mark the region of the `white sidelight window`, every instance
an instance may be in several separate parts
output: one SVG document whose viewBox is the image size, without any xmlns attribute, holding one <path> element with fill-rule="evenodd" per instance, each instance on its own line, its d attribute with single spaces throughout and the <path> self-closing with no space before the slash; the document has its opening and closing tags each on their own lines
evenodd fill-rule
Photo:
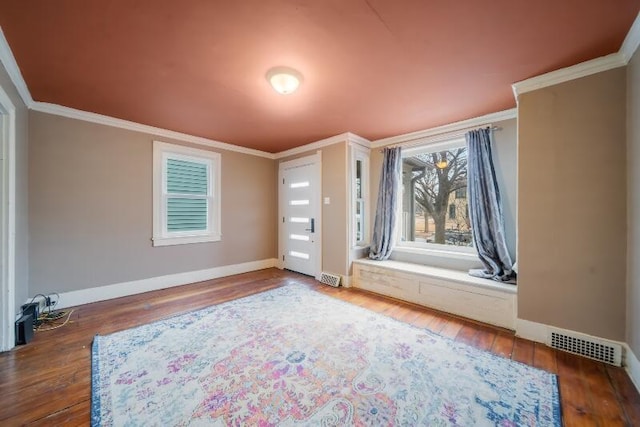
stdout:
<svg viewBox="0 0 640 427">
<path fill-rule="evenodd" d="M 154 167 L 153 174 L 153 246 L 160 246 L 217 241 L 221 240 L 220 211 L 220 154 L 214 152 L 177 145 L 154 141 L 153 150 Z"/>
<path fill-rule="evenodd" d="M 351 247 L 365 247 L 368 243 L 368 238 L 369 220 L 368 215 L 369 209 L 367 201 L 369 197 L 368 193 L 369 189 L 369 149 L 356 144 L 351 144 L 351 164 L 350 168 L 351 184 L 351 204 L 350 208 L 351 226 Z"/>
</svg>

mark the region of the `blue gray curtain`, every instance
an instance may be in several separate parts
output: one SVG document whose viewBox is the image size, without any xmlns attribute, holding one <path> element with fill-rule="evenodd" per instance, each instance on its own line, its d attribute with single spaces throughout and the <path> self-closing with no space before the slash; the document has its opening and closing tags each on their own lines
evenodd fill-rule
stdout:
<svg viewBox="0 0 640 427">
<path fill-rule="evenodd" d="M 385 148 L 383 151 L 384 155 L 374 224 L 373 236 L 370 248 L 369 258 L 376 260 L 384 260 L 390 257 L 395 241 L 395 231 L 397 204 L 399 189 L 399 182 L 401 175 L 401 147 L 395 147 L 393 148 Z"/>
<path fill-rule="evenodd" d="M 472 228 L 473 243 L 484 266 L 484 269 L 469 270 L 469 274 L 473 276 L 493 279 L 498 281 L 515 282 L 515 275 L 512 262 L 507 248 L 504 229 L 504 222 L 500 194 L 495 175 L 491 151 L 490 128 L 469 131 L 466 135 L 468 158 L 468 177 L 469 211 Z"/>
</svg>

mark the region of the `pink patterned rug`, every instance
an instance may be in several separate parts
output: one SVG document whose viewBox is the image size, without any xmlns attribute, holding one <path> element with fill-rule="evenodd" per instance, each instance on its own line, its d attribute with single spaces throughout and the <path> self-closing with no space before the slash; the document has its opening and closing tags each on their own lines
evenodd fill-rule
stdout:
<svg viewBox="0 0 640 427">
<path fill-rule="evenodd" d="M 163 426 L 271 426 L 330 425 L 389 426 L 393 425 L 510 426 L 558 426 L 562 423 L 555 375 L 481 351 L 387 317 L 295 285 L 291 285 L 150 324 L 105 336 L 95 336 L 92 354 L 92 426 L 156 425 Z"/>
</svg>

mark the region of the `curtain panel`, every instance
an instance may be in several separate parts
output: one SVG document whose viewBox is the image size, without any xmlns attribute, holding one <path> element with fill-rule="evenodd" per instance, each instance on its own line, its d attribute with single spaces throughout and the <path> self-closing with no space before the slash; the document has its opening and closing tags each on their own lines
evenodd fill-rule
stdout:
<svg viewBox="0 0 640 427">
<path fill-rule="evenodd" d="M 388 259 L 391 254 L 395 241 L 395 232 L 397 204 L 401 174 L 401 147 L 393 147 L 383 149 L 383 162 L 374 225 L 372 242 L 370 248 L 369 259 L 382 260 Z"/>
<path fill-rule="evenodd" d="M 512 262 L 507 248 L 505 235 L 502 205 L 494 168 L 491 150 L 491 132 L 490 128 L 471 130 L 466 135 L 468 158 L 468 179 L 469 211 L 472 228 L 473 243 L 485 268 L 469 270 L 469 274 L 473 276 L 492 279 L 498 281 L 515 283 L 515 275 Z"/>
</svg>

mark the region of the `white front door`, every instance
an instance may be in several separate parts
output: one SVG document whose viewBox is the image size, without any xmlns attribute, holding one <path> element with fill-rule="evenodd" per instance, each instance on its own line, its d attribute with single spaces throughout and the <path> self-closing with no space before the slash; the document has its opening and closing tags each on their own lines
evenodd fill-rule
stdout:
<svg viewBox="0 0 640 427">
<path fill-rule="evenodd" d="M 320 225 L 319 180 L 320 160 L 319 155 L 315 155 L 280 164 L 280 237 L 280 252 L 284 268 L 315 277 L 320 275 L 320 236 L 319 229 Z"/>
</svg>

